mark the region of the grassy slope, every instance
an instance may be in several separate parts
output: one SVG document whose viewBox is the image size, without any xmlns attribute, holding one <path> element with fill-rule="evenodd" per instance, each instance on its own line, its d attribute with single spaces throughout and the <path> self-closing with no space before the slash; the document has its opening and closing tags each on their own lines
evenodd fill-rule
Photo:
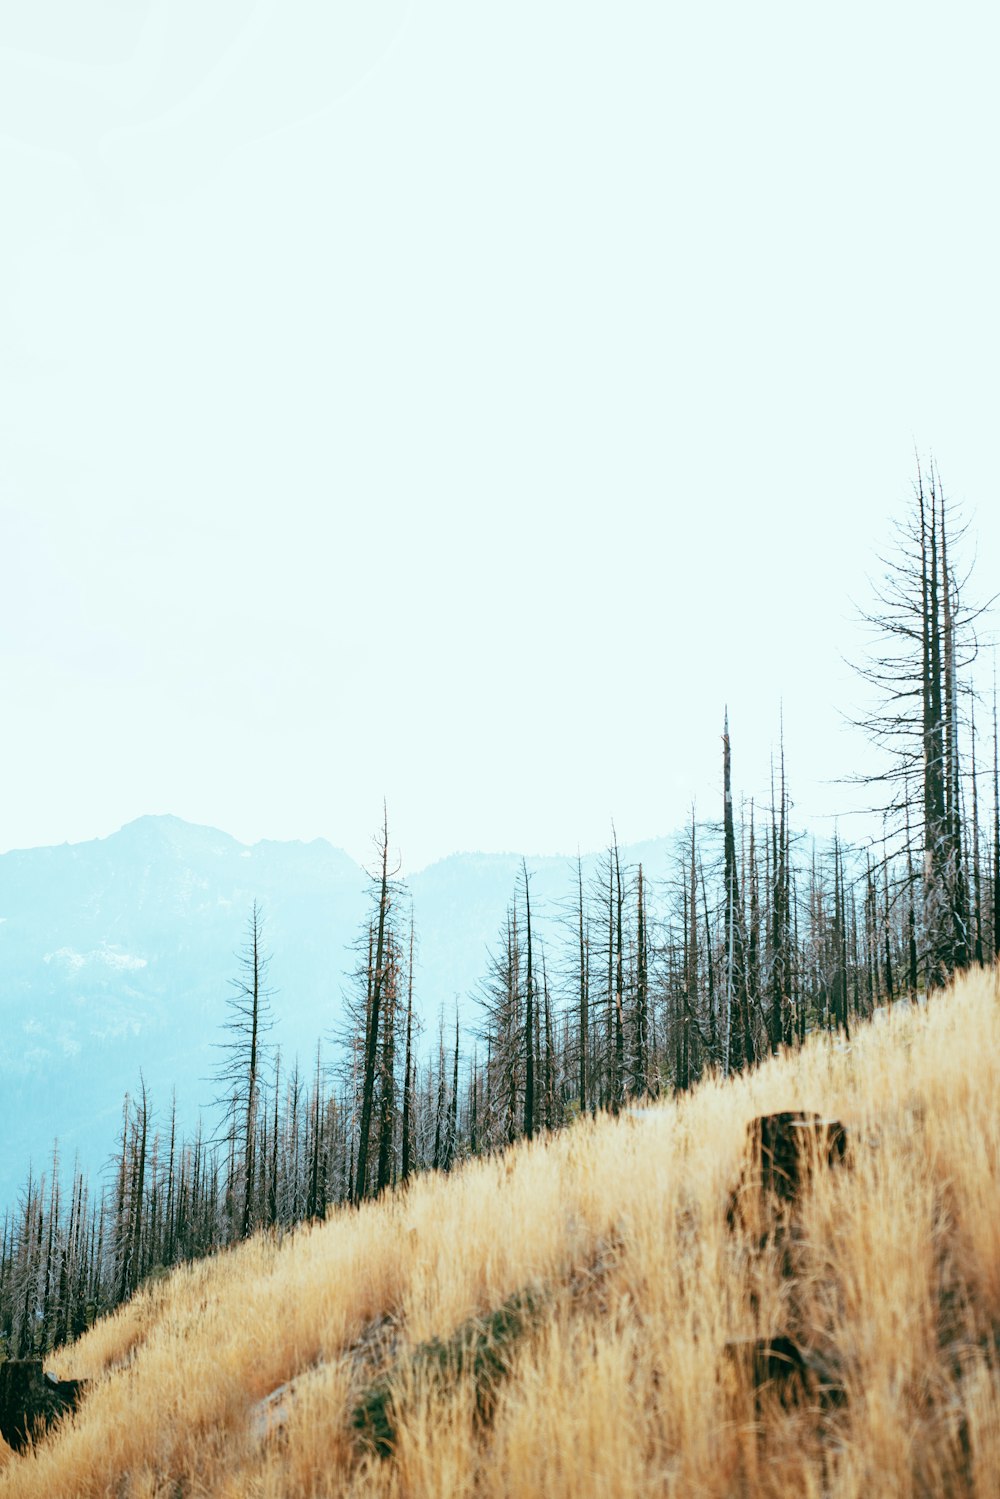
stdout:
<svg viewBox="0 0 1000 1499">
<path fill-rule="evenodd" d="M 94 1329 L 58 1361 L 58 1371 L 99 1381 L 75 1420 L 25 1459 L 0 1458 L 0 1499 L 113 1494 L 125 1496 L 496 1495 L 570 1499 L 642 1495 L 996 1496 L 1000 1479 L 1000 1116 L 997 1109 L 1000 1009 L 995 977 L 980 974 L 918 1013 L 900 1013 L 859 1033 L 849 1049 L 818 1038 L 804 1050 L 727 1084 L 709 1081 L 686 1099 L 617 1121 L 586 1121 L 560 1136 L 413 1186 L 409 1192 L 275 1244 L 262 1241 L 171 1276 Z M 857 1142 L 855 1169 L 824 1175 L 805 1206 L 806 1268 L 797 1292 L 809 1338 L 841 1363 L 848 1407 L 823 1417 L 766 1403 L 755 1433 L 753 1403 L 725 1352 L 727 1339 L 786 1329 L 791 1288 L 725 1227 L 725 1206 L 739 1169 L 746 1122 L 756 1113 L 801 1106 L 841 1116 Z M 514 1349 L 490 1428 L 473 1428 L 474 1389 L 467 1375 L 436 1385 L 426 1363 L 407 1363 L 407 1350 L 487 1312 L 529 1286 L 542 1298 L 543 1314 Z M 372 1375 L 389 1361 L 411 1371 L 396 1457 L 387 1463 L 359 1451 L 349 1413 Z M 283 1427 L 263 1440 L 253 1434 L 253 1403 L 300 1375 Z"/>
</svg>

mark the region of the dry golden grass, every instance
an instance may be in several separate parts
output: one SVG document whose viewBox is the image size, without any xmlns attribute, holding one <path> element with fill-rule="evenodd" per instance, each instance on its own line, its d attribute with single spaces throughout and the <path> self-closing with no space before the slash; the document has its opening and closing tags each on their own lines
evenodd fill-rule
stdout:
<svg viewBox="0 0 1000 1499">
<path fill-rule="evenodd" d="M 977 974 L 929 1005 L 861 1030 L 848 1050 L 822 1038 L 742 1079 L 708 1082 L 685 1099 L 617 1120 L 584 1121 L 558 1137 L 413 1184 L 409 1191 L 276 1243 L 263 1240 L 173 1275 L 100 1324 L 58 1360 L 58 1372 L 97 1381 L 78 1414 L 32 1453 L 0 1465 L 0 1498 L 314 1496 L 535 1496 L 555 1499 L 754 1495 L 886 1499 L 1000 1494 L 1000 1112 L 1000 1005 L 996 975 Z M 842 1118 L 854 1142 L 853 1169 L 819 1174 L 803 1205 L 798 1282 L 780 1276 L 775 1254 L 726 1229 L 726 1205 L 740 1168 L 747 1121 L 755 1114 L 800 1106 Z M 767 1394 L 759 1408 L 725 1345 L 732 1339 L 784 1332 L 797 1316 L 796 1330 L 838 1365 L 848 1398 L 840 1409 L 785 1408 Z M 510 1369 L 487 1422 L 475 1421 L 476 1391 L 468 1369 L 443 1383 L 431 1363 L 408 1354 L 529 1289 L 540 1312 L 510 1349 Z M 401 1414 L 395 1455 L 386 1461 L 360 1447 L 350 1416 L 363 1390 L 386 1366 L 395 1370 Z M 298 1381 L 266 1438 L 254 1434 L 254 1405 L 289 1379 Z"/>
</svg>

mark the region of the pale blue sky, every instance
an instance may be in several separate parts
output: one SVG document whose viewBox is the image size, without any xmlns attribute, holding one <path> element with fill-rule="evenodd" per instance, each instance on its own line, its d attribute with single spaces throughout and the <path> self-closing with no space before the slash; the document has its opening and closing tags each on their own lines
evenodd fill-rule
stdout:
<svg viewBox="0 0 1000 1499">
<path fill-rule="evenodd" d="M 364 857 L 384 796 L 410 868 L 457 848 L 569 851 L 602 843 L 612 814 L 626 840 L 670 830 L 697 804 L 715 815 L 722 706 L 730 702 L 739 786 L 762 791 L 783 695 L 792 783 L 802 821 L 847 801 L 822 783 L 856 765 L 862 746 L 838 724 L 854 690 L 839 658 L 856 644 L 850 610 L 913 475 L 913 445 L 936 453 L 948 492 L 976 513 L 983 593 L 996 586 L 1000 535 L 998 409 L 997 19 L 987 4 L 719 4 L 302 0 L 91 0 L 83 25 L 78 0 L 0 1 L 0 668 L 4 706 L 2 847 L 103 835 L 140 812 L 171 811 L 247 838 L 323 835 Z"/>
</svg>

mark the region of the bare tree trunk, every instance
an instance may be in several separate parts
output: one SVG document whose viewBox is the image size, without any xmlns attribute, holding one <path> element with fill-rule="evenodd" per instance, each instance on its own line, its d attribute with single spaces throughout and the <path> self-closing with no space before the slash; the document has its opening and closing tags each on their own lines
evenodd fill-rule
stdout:
<svg viewBox="0 0 1000 1499">
<path fill-rule="evenodd" d="M 253 904 L 251 919 L 251 953 L 252 957 L 249 1029 L 249 1039 L 244 1156 L 244 1196 L 241 1237 L 246 1239 L 251 1232 L 252 1216 L 258 1085 L 258 1057 L 261 995 L 260 940 L 259 910 L 256 899 Z"/>
<path fill-rule="evenodd" d="M 378 1031 L 384 974 L 383 970 L 389 899 L 387 814 L 385 808 L 381 844 L 381 874 L 375 963 L 371 986 L 371 995 L 367 1014 L 361 1119 L 354 1193 L 355 1201 L 360 1202 L 367 1193 L 367 1166 L 373 1104 L 378 1042 Z"/>
<path fill-rule="evenodd" d="M 615 991 L 615 1041 L 614 1045 L 615 1063 L 615 1086 L 612 1109 L 617 1113 L 624 1099 L 626 1086 L 624 1052 L 623 990 L 624 986 L 622 920 L 623 912 L 623 893 L 617 836 L 614 835 L 614 868 L 616 895 L 616 947 L 617 953 Z"/>
<path fill-rule="evenodd" d="M 744 945 L 743 924 L 739 879 L 737 868 L 731 774 L 731 746 L 727 710 L 725 711 L 723 739 L 725 928 L 727 933 L 727 1048 L 724 1066 L 725 1071 L 753 1061 L 752 1017 L 751 1012 L 752 999 Z M 753 859 L 753 836 L 751 831 L 751 866 Z"/>
<path fill-rule="evenodd" d="M 973 867 L 974 939 L 974 956 L 976 964 L 982 966 L 984 959 L 981 859 L 980 838 L 980 818 L 979 813 L 975 718 L 973 709 L 971 729 L 971 778 L 972 800 Z"/>
<path fill-rule="evenodd" d="M 578 854 L 578 885 L 579 903 L 578 907 L 579 945 L 579 1087 L 581 1113 L 586 1113 L 588 1105 L 588 1050 L 589 1046 L 588 985 L 588 968 L 584 924 L 584 911 L 582 869 L 582 862 Z"/>
<path fill-rule="evenodd" d="M 526 1065 L 523 1122 L 523 1132 L 528 1139 L 533 1138 L 535 1117 L 534 1014 L 532 935 L 529 879 L 525 860 L 522 864 L 525 889 L 527 958 L 525 1027 L 524 1032 Z"/>
<path fill-rule="evenodd" d="M 543 986 L 545 1042 L 544 1083 L 544 1123 L 546 1130 L 552 1130 L 554 1122 L 553 1061 L 553 1042 L 550 997 L 544 951 L 543 952 Z"/>
<path fill-rule="evenodd" d="M 447 1147 L 446 1169 L 450 1170 L 456 1155 L 458 1140 L 458 1095 L 459 1073 L 459 1019 L 458 1008 L 456 1004 L 452 1092 Z"/>
<path fill-rule="evenodd" d="M 643 869 L 640 862 L 638 873 L 637 914 L 636 998 L 635 1015 L 635 1069 L 633 1079 L 633 1091 L 638 1097 L 648 1093 L 648 991 L 647 942 Z"/>
<path fill-rule="evenodd" d="M 1000 961 L 1000 739 L 998 733 L 996 694 L 994 690 L 993 726 L 994 730 L 994 768 L 993 783 L 994 807 L 993 872 L 993 892 L 992 913 L 993 921 L 992 944 L 994 961 Z"/>
<path fill-rule="evenodd" d="M 380 1195 L 390 1184 L 392 1172 L 395 1119 L 395 1021 L 398 969 L 395 944 L 391 937 L 387 942 L 387 969 L 384 990 L 384 1014 L 382 1055 L 379 1084 L 379 1136 L 376 1192 Z"/>
<path fill-rule="evenodd" d="M 404 1183 L 408 1180 L 411 1170 L 411 1116 L 413 984 L 414 931 L 413 921 L 411 916 L 408 975 L 407 1019 L 404 1076 L 401 1161 L 401 1179 Z"/>
</svg>

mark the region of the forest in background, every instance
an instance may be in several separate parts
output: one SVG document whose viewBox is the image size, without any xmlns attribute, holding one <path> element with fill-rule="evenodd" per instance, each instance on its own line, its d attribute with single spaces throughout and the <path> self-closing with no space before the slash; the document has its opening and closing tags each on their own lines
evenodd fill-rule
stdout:
<svg viewBox="0 0 1000 1499">
<path fill-rule="evenodd" d="M 42 1354 L 73 1339 L 152 1277 L 264 1230 L 279 1231 L 324 1215 L 331 1203 L 360 1202 L 427 1170 L 441 1170 L 600 1111 L 616 1113 L 689 1088 L 709 1071 L 724 1075 L 750 1067 L 822 1028 L 849 1037 L 854 1021 L 941 987 L 954 973 L 1000 954 L 1000 764 L 995 703 L 984 772 L 975 717 L 974 673 L 983 607 L 970 601 L 959 527 L 934 472 L 919 476 L 869 615 L 872 647 L 858 669 L 870 689 L 870 712 L 860 725 L 882 752 L 882 769 L 863 792 L 883 831 L 861 848 L 835 837 L 821 848 L 793 829 L 789 768 L 779 747 L 770 796 L 762 806 L 735 801 L 732 748 L 726 723 L 720 755 L 721 820 L 692 824 L 679 842 L 676 879 L 652 885 L 610 845 L 594 878 L 567 885 L 560 944 L 539 942 L 528 863 L 504 913 L 477 997 L 480 1022 L 473 1032 L 446 1015 L 433 1045 L 415 1035 L 413 992 L 414 929 L 405 886 L 393 873 L 387 822 L 383 821 L 367 919 L 358 936 L 355 973 L 338 1035 L 320 1043 L 308 1067 L 284 1059 L 268 1045 L 270 985 L 264 923 L 254 906 L 230 1000 L 217 1077 L 218 1119 L 191 1133 L 169 1105 L 158 1113 L 142 1080 L 125 1103 L 112 1167 L 98 1183 L 76 1168 L 66 1183 L 57 1152 L 47 1174 L 27 1179 L 16 1209 L 5 1214 L 0 1245 L 0 1354 Z"/>
</svg>

